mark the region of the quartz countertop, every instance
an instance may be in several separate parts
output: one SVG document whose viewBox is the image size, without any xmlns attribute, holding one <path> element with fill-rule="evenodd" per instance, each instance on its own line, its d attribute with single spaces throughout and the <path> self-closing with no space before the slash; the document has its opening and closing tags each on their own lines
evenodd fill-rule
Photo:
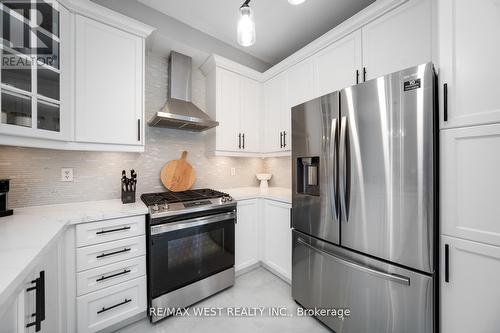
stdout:
<svg viewBox="0 0 500 333">
<path fill-rule="evenodd" d="M 291 204 L 291 200 L 292 194 L 291 189 L 287 188 L 274 187 L 270 187 L 266 190 L 263 190 L 258 187 L 244 187 L 240 188 L 231 188 L 222 190 L 230 195 L 236 200 L 255 199 L 260 198 L 269 199 Z"/>
<path fill-rule="evenodd" d="M 14 215 L 0 218 L 0 309 L 3 302 L 10 300 L 23 281 L 34 267 L 38 256 L 47 248 L 56 242 L 67 225 L 146 214 L 149 212 L 147 208 L 139 199 L 134 204 L 122 204 L 121 199 L 74 203 L 30 207 L 14 209 Z"/>
</svg>

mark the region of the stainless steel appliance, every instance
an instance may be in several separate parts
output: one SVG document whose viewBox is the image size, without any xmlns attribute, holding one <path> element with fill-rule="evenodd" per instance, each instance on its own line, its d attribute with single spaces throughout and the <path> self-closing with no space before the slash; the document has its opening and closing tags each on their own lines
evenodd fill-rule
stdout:
<svg viewBox="0 0 500 333">
<path fill-rule="evenodd" d="M 149 208 L 147 227 L 148 308 L 182 308 L 193 304 L 234 284 L 234 260 L 236 204 L 230 196 L 224 193 L 208 189 L 201 189 L 181 192 L 168 192 L 144 194 L 140 197 Z M 156 322 L 164 318 L 158 311 L 149 311 L 151 322 Z"/>
<path fill-rule="evenodd" d="M 293 232 L 292 293 L 297 302 L 307 308 L 350 308 L 350 318 L 322 317 L 318 318 L 337 333 L 358 332 L 432 332 L 436 330 L 437 268 L 437 123 L 435 111 L 435 76 L 432 64 L 428 63 L 344 89 L 292 108 Z"/>
</svg>

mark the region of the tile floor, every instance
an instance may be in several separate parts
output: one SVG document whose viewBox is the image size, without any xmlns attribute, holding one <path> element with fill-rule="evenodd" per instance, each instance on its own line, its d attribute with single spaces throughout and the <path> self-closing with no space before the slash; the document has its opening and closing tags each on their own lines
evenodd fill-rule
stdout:
<svg viewBox="0 0 500 333">
<path fill-rule="evenodd" d="M 227 333 L 239 332 L 243 333 L 250 332 L 280 333 L 284 332 L 309 333 L 330 332 L 327 328 L 314 318 L 306 317 L 273 317 L 269 316 L 241 317 L 220 316 L 212 317 L 199 317 L 193 315 L 194 308 L 211 307 L 222 307 L 226 308 L 241 307 L 263 307 L 267 308 L 278 307 L 286 307 L 288 312 L 294 314 L 298 306 L 291 297 L 291 289 L 289 285 L 263 268 L 258 268 L 236 278 L 235 286 L 209 298 L 193 306 L 190 310 L 191 316 L 187 317 L 179 316 L 166 319 L 152 326 L 146 318 L 119 331 L 121 333 L 168 333 L 172 332 L 179 333 Z"/>
</svg>

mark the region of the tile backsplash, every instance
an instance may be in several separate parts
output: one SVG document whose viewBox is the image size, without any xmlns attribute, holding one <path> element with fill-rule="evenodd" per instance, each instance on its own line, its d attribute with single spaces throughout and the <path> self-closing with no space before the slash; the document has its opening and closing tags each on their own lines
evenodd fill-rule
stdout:
<svg viewBox="0 0 500 333">
<path fill-rule="evenodd" d="M 146 127 L 146 144 L 144 153 L 89 152 L 48 150 L 41 149 L 0 146 L 0 178 L 11 178 L 11 189 L 9 193 L 9 205 L 14 208 L 28 206 L 72 202 L 120 198 L 120 184 L 121 170 L 135 169 L 138 174 L 138 193 L 164 191 L 159 176 L 162 166 L 170 160 L 179 158 L 183 149 L 188 151 L 188 160 L 196 171 L 196 181 L 194 187 L 228 188 L 259 185 L 254 174 L 264 171 L 274 173 L 270 186 L 290 187 L 291 178 L 290 157 L 264 159 L 252 158 L 216 157 L 207 153 L 207 133 L 194 133 L 169 129 Z M 147 55 L 146 60 L 146 121 L 165 104 L 167 90 L 167 58 Z M 203 74 L 198 70 L 193 70 L 193 103 L 205 110 L 205 88 Z M 62 167 L 74 167 L 74 182 L 60 182 Z M 236 168 L 236 176 L 231 176 L 231 168 Z"/>
</svg>

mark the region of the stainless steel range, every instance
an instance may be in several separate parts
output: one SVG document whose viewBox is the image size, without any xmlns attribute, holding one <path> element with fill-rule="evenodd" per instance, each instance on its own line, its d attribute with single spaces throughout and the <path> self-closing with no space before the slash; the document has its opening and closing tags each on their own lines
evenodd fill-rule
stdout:
<svg viewBox="0 0 500 333">
<path fill-rule="evenodd" d="M 236 212 L 236 203 L 228 194 L 208 189 L 200 189 L 181 192 L 150 193 L 141 195 L 141 199 L 149 208 L 147 227 L 148 295 L 149 314 L 151 322 L 156 322 L 164 318 L 162 309 L 169 308 L 187 307 L 234 284 L 234 255 Z"/>
</svg>

